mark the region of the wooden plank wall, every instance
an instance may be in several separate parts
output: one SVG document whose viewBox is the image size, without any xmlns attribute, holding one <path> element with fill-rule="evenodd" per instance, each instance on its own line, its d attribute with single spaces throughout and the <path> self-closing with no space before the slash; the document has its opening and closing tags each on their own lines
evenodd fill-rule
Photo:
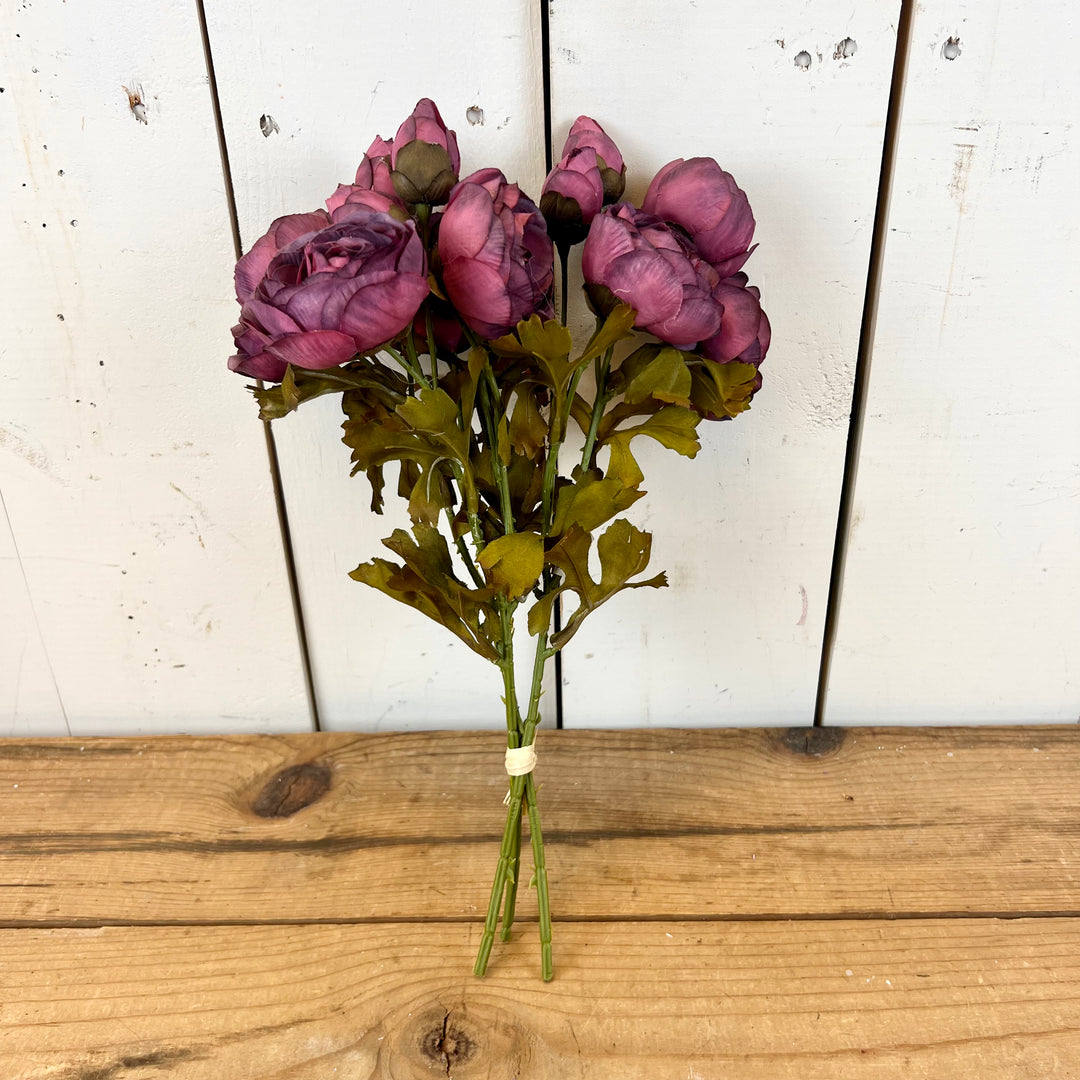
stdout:
<svg viewBox="0 0 1080 1080">
<path fill-rule="evenodd" d="M 1080 289 L 1080 148 L 1075 129 L 1080 110 L 1080 75 L 1074 55 L 1077 12 L 1063 5 L 1004 5 L 937 0 L 916 5 L 913 24 L 850 541 L 826 716 L 832 723 L 991 723 L 1080 719 L 1080 387 L 1077 304 Z"/>
<path fill-rule="evenodd" d="M 7 4 L 0 13 L 0 180 L 8 197 L 0 235 L 11 268 L 0 294 L 6 333 L 0 343 L 0 734 L 306 730 L 310 722 L 263 437 L 242 381 L 225 370 L 232 321 L 230 220 L 196 4 L 172 0 L 130 14 L 101 0 L 75 5 L 52 2 Z M 1063 26 L 1077 18 L 1061 1 L 1038 13 L 935 0 L 915 12 L 855 507 L 826 723 L 1076 719 L 1080 588 L 1076 345 L 1074 336 L 1078 79 Z M 752 195 L 761 246 L 748 265 L 775 326 L 763 390 L 749 416 L 707 429 L 697 461 L 657 453 L 646 462 L 652 492 L 635 519 L 655 531 L 654 566 L 669 571 L 670 590 L 618 599 L 575 639 L 564 661 L 566 725 L 804 724 L 811 722 L 900 3 L 777 2 L 758 12 L 727 3 L 558 4 L 549 4 L 551 122 L 556 150 L 577 113 L 594 114 L 623 146 L 635 197 L 665 160 L 702 153 L 718 157 Z M 536 195 L 545 170 L 541 6 L 405 0 L 389 21 L 337 0 L 301 6 L 206 0 L 205 10 L 242 239 L 248 247 L 275 215 L 319 206 L 378 133 L 388 137 L 422 94 L 436 98 L 460 138 L 465 169 L 494 163 Z M 349 479 L 333 401 L 312 405 L 275 428 L 322 726 L 341 729 L 500 726 L 495 673 L 434 624 L 345 577 L 398 522 L 368 515 L 363 482 Z M 139 83 L 146 103 L 144 125 L 123 90 Z M 1022 63 L 1015 43 L 1038 44 Z"/>
<path fill-rule="evenodd" d="M 702 451 L 692 463 L 657 449 L 645 470 L 650 496 L 634 509 L 654 530 L 653 563 L 668 571 L 673 587 L 606 608 L 591 618 L 564 657 L 568 726 L 667 724 L 809 724 L 813 719 L 820 653 L 895 41 L 897 2 L 855 6 L 831 0 L 808 6 L 791 0 L 765 5 L 702 4 L 692 0 L 642 5 L 640 19 L 623 19 L 621 4 L 602 0 L 586 5 L 556 3 L 552 17 L 552 105 L 557 143 L 579 111 L 594 110 L 608 120 L 630 163 L 629 192 L 640 198 L 656 169 L 675 157 L 713 156 L 741 182 L 756 213 L 759 248 L 746 265 L 773 325 L 773 345 L 762 369 L 764 384 L 751 412 L 730 423 L 701 426 Z"/>
<path fill-rule="evenodd" d="M 240 390 L 221 376 L 236 306 L 229 287 L 234 252 L 196 10 L 187 0 L 169 0 L 132 12 L 107 0 L 78 3 L 6 3 L 0 9 L 0 179 L 4 194 L 0 239 L 5 264 L 0 304 L 0 734 L 129 733 L 307 729 L 309 717 L 262 432 Z M 141 123 L 124 88 L 142 90 Z"/>
</svg>

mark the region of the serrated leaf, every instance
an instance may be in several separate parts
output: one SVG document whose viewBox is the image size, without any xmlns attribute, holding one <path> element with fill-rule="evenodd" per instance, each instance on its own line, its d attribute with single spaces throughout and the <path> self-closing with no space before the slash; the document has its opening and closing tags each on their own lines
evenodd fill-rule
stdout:
<svg viewBox="0 0 1080 1080">
<path fill-rule="evenodd" d="M 579 597 L 579 606 L 568 618 L 563 629 L 551 637 L 551 644 L 561 649 L 577 631 L 587 615 L 620 591 L 631 588 L 667 586 L 666 576 L 661 573 L 645 581 L 632 582 L 628 579 L 646 568 L 651 548 L 651 536 L 637 529 L 624 519 L 618 519 L 608 527 L 597 542 L 597 551 L 601 566 L 601 581 L 594 581 L 589 570 L 589 555 L 593 537 L 577 526 L 572 526 L 547 554 L 547 562 L 560 571 L 563 577 L 562 585 L 539 601 L 530 612 L 529 633 L 538 634 L 544 628 L 543 615 L 533 618 L 533 611 L 543 603 L 549 611 L 555 595 L 573 591 Z"/>
<path fill-rule="evenodd" d="M 414 527 L 412 536 L 399 528 L 382 543 L 402 559 L 401 565 L 379 558 L 363 564 L 350 573 L 350 577 L 377 589 L 422 613 L 444 626 L 486 659 L 498 663 L 497 638 L 498 614 L 491 602 L 494 594 L 492 589 L 469 589 L 454 576 L 452 560 L 444 537 L 434 528 L 421 524 Z"/>
<path fill-rule="evenodd" d="M 543 540 L 536 532 L 518 532 L 499 537 L 487 544 L 480 552 L 477 559 L 492 585 L 509 598 L 519 597 L 531 590 L 542 572 L 544 560 Z"/>
<path fill-rule="evenodd" d="M 409 494 L 408 506 L 410 517 L 414 523 L 421 523 L 431 526 L 438 526 L 441 510 L 451 508 L 453 501 L 450 486 L 438 463 L 426 469 L 420 470 L 420 474 Z"/>
<path fill-rule="evenodd" d="M 507 417 L 503 413 L 498 422 L 496 440 L 498 451 L 498 456 L 504 467 L 509 466 L 512 457 L 513 449 L 510 438 Z"/>
<path fill-rule="evenodd" d="M 516 328 L 518 338 L 525 349 L 538 359 L 551 361 L 564 360 L 568 357 L 572 346 L 572 338 L 567 328 L 555 319 L 543 320 L 535 314 L 528 319 L 519 322 Z"/>
<path fill-rule="evenodd" d="M 511 414 L 508 431 L 510 444 L 516 450 L 531 460 L 536 460 L 546 443 L 548 430 L 531 387 L 519 385 L 516 391 L 516 398 Z"/>
<path fill-rule="evenodd" d="M 626 487 L 620 479 L 613 475 L 601 479 L 597 473 L 590 471 L 578 476 L 575 480 L 560 487 L 556 499 L 552 531 L 553 535 L 559 535 L 575 524 L 589 533 L 626 509 L 643 496 L 645 492 L 632 487 Z"/>
<path fill-rule="evenodd" d="M 251 389 L 260 407 L 260 418 L 264 420 L 278 419 L 297 409 L 299 405 L 309 400 L 332 393 L 348 394 L 356 390 L 378 390 L 384 399 L 389 398 L 395 404 L 404 397 L 404 382 L 381 365 L 364 360 L 359 360 L 343 367 L 322 371 L 311 371 L 288 366 L 280 385 Z"/>
<path fill-rule="evenodd" d="M 602 444 L 609 447 L 611 455 L 607 472 L 618 479 L 627 487 L 635 487 L 643 481 L 644 477 L 630 449 L 631 440 L 640 435 L 646 435 L 684 456 L 693 458 L 701 447 L 696 435 L 696 427 L 701 418 L 696 413 L 677 405 L 669 405 L 661 408 L 642 422 L 631 427 L 617 429 L 606 437 Z"/>
<path fill-rule="evenodd" d="M 732 418 L 749 409 L 758 370 L 752 365 L 734 361 L 723 363 L 704 360 L 694 367 L 691 397 L 695 408 L 711 419 Z"/>
<path fill-rule="evenodd" d="M 626 359 L 621 366 L 620 371 L 625 381 L 623 393 L 626 403 L 637 404 L 651 398 L 658 401 L 691 407 L 690 395 L 692 383 L 691 373 L 682 352 L 669 346 L 647 351 L 639 350 Z"/>
<path fill-rule="evenodd" d="M 603 323 L 593 335 L 582 354 L 575 360 L 575 365 L 585 363 L 604 354 L 609 347 L 631 334 L 637 313 L 634 309 L 624 304 L 619 304 L 609 314 Z"/>
<path fill-rule="evenodd" d="M 461 429 L 458 405 L 442 388 L 421 388 L 418 396 L 408 399 L 397 406 L 396 412 L 414 431 L 432 436 L 434 440 L 444 445 L 453 457 L 460 462 L 467 461 L 469 435 Z"/>
<path fill-rule="evenodd" d="M 570 386 L 575 374 L 590 358 L 586 356 L 570 362 L 568 357 L 573 344 L 569 332 L 557 320 L 541 320 L 538 315 L 534 315 L 518 323 L 515 336 L 510 334 L 491 343 L 491 349 L 499 355 L 517 358 L 530 358 L 536 361 L 542 381 L 553 391 L 553 404 L 550 428 L 552 441 L 561 441 L 565 435 L 566 423 L 569 413 L 567 398 Z"/>
<path fill-rule="evenodd" d="M 372 512 L 381 515 L 384 507 L 383 492 L 385 484 L 382 465 L 373 465 L 366 470 L 366 475 L 370 485 L 372 493 L 370 508 Z"/>
</svg>

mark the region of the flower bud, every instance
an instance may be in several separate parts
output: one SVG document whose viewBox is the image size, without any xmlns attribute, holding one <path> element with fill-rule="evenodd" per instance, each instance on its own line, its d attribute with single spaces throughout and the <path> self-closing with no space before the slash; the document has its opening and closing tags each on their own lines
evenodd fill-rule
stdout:
<svg viewBox="0 0 1080 1080">
<path fill-rule="evenodd" d="M 392 142 L 390 155 L 391 179 L 395 193 L 407 204 L 423 203 L 437 205 L 445 203 L 458 179 L 460 159 L 455 133 L 446 127 L 434 102 L 425 98 L 420 101 L 408 119 L 401 125 Z"/>
</svg>

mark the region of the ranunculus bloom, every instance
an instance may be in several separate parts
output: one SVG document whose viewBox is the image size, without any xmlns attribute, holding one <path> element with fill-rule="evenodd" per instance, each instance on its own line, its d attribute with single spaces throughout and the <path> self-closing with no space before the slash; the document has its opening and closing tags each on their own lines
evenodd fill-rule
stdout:
<svg viewBox="0 0 1080 1080">
<path fill-rule="evenodd" d="M 701 255 L 715 267 L 722 279 L 741 269 L 749 256 L 755 223 L 748 200 L 731 175 L 723 170 L 713 159 L 699 157 L 687 160 L 677 159 L 664 166 L 652 180 L 642 203 L 643 209 L 683 228 L 689 233 Z"/>
<path fill-rule="evenodd" d="M 467 325 L 484 338 L 496 338 L 509 332 L 518 322 L 536 312 L 548 318 L 551 314 L 549 295 L 553 277 L 553 247 L 538 207 L 496 168 L 483 169 L 462 180 L 451 192 L 449 203 L 439 220 L 438 247 L 446 293 Z"/>
<path fill-rule="evenodd" d="M 712 294 L 720 281 L 712 267 L 699 257 L 687 239 L 659 218 L 624 203 L 606 209 L 594 219 L 583 249 L 582 266 L 588 296 L 595 307 L 604 307 L 602 289 L 619 301 L 628 304 L 637 311 L 636 326 L 679 348 L 686 349 L 716 334 L 721 327 L 722 305 Z"/>
<path fill-rule="evenodd" d="M 325 202 L 332 221 L 337 221 L 343 208 L 360 207 L 379 212 L 391 214 L 401 220 L 408 216 L 405 206 L 396 195 L 386 195 L 373 189 L 352 185 L 341 184 Z"/>
<path fill-rule="evenodd" d="M 233 330 L 238 352 L 229 362 L 230 369 L 258 378 L 280 381 L 288 364 L 311 369 L 331 368 L 389 342 L 409 326 L 428 292 L 426 254 L 413 222 L 400 222 L 387 215 L 359 207 L 345 209 L 341 219 L 316 232 L 300 236 L 271 259 L 250 298 L 243 304 L 240 323 Z"/>
<path fill-rule="evenodd" d="M 389 213 L 403 221 L 408 215 L 405 205 L 396 193 L 392 180 L 390 164 L 392 145 L 377 136 L 360 162 L 353 185 L 341 184 L 325 202 L 333 220 L 337 220 L 336 213 L 342 206 L 363 206 L 376 211 Z"/>
<path fill-rule="evenodd" d="M 391 178 L 391 168 L 390 163 L 393 151 L 393 144 L 377 136 L 364 155 L 358 168 L 354 182 L 356 186 L 375 190 L 387 196 L 396 197 Z"/>
<path fill-rule="evenodd" d="M 625 185 L 625 164 L 618 148 L 597 122 L 585 115 L 579 116 L 572 126 L 562 152 L 564 159 L 583 147 L 592 149 L 596 154 L 603 184 L 604 196 L 603 203 L 608 204 L 616 202 L 622 197 Z"/>
<path fill-rule="evenodd" d="M 426 98 L 419 101 L 412 114 L 402 123 L 391 144 L 390 168 L 394 188 L 399 197 L 409 204 L 425 203 L 436 205 L 444 203 L 458 178 L 460 158 L 455 132 L 446 127 L 434 103 Z"/>
<path fill-rule="evenodd" d="M 714 296 L 724 307 L 719 333 L 710 338 L 702 341 L 697 351 L 708 359 L 724 363 L 736 360 L 758 366 L 765 358 L 771 339 L 770 323 L 760 304 L 760 290 L 748 285 L 747 274 L 738 273 L 720 283 L 714 291 Z"/>
<path fill-rule="evenodd" d="M 271 261 L 282 250 L 300 238 L 320 230 L 330 224 L 330 217 L 324 210 L 318 210 L 308 213 L 287 215 L 274 220 L 268 230 L 237 263 L 234 274 L 237 301 L 242 305 L 250 300 Z"/>
<path fill-rule="evenodd" d="M 588 227 L 604 203 L 604 186 L 596 153 L 591 147 L 581 147 L 562 157 L 545 180 L 540 203 L 540 208 L 556 243 L 576 243 L 585 238 Z"/>
</svg>

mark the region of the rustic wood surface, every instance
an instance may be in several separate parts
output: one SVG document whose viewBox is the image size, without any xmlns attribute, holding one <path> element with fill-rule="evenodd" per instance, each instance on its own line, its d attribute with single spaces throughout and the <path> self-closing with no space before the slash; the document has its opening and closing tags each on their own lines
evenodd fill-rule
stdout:
<svg viewBox="0 0 1080 1080">
<path fill-rule="evenodd" d="M 1012 729 L 863 729 L 552 732 L 542 738 L 540 776 L 555 918 L 556 980 L 540 982 L 532 894 L 523 896 L 513 943 L 497 945 L 487 979 L 470 974 L 502 816 L 499 739 L 495 733 L 465 733 L 12 741 L 0 743 L 0 1070 L 5 1080 L 258 1080 L 602 1077 L 755 1080 L 911 1077 L 1080 1078 L 1080 837 L 1076 831 L 1080 733 L 1074 726 Z"/>
</svg>

